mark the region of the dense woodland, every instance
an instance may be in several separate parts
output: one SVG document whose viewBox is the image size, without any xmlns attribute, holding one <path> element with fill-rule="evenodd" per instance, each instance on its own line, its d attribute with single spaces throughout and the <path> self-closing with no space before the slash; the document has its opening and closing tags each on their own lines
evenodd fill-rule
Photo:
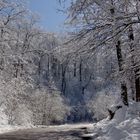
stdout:
<svg viewBox="0 0 140 140">
<path fill-rule="evenodd" d="M 111 105 L 116 105 L 116 109 L 122 107 L 123 105 L 129 107 L 130 102 L 136 102 L 140 101 L 140 0 L 72 0 L 70 7 L 64 9 L 68 14 L 68 18 L 65 24 L 71 28 L 70 32 L 64 34 L 58 33 L 52 33 L 45 31 L 40 27 L 38 25 L 39 17 L 27 9 L 25 1 L 15 0 L 0 0 L 0 107 L 7 117 L 8 123 L 12 125 L 17 124 L 22 125 L 26 124 L 41 125 L 91 121 L 101 120 L 109 115 L 111 120 L 113 112 L 111 109 Z M 62 6 L 66 1 L 59 1 Z"/>
</svg>

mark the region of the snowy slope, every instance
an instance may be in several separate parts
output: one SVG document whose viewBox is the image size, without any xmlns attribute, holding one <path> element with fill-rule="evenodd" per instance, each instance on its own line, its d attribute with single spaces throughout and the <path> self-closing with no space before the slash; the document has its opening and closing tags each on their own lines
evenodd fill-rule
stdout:
<svg viewBox="0 0 140 140">
<path fill-rule="evenodd" d="M 108 118 L 101 121 L 95 124 L 94 125 L 90 132 L 94 132 L 94 136 L 96 136 L 96 140 L 140 140 L 140 118 L 139 114 L 137 114 L 138 109 L 140 109 L 139 102 L 136 106 L 136 103 L 135 105 L 133 104 L 132 106 L 130 105 L 129 109 L 126 110 L 126 108 L 119 109 L 116 113 L 116 114 L 112 120 L 110 121 Z M 135 110 L 135 115 L 134 113 Z"/>
<path fill-rule="evenodd" d="M 106 120 L 100 122 L 96 124 L 96 127 L 95 125 L 94 130 L 98 136 L 96 139 L 99 140 L 140 140 L 140 118 L 130 119 L 132 118 L 128 119 L 124 121 L 119 124 L 117 124 L 113 121 L 109 122 Z"/>
</svg>

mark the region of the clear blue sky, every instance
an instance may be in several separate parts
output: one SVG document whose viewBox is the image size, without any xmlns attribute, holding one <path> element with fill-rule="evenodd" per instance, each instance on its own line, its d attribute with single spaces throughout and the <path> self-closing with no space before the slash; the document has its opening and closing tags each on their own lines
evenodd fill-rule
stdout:
<svg viewBox="0 0 140 140">
<path fill-rule="evenodd" d="M 29 9 L 34 12 L 38 13 L 41 17 L 40 25 L 47 29 L 49 31 L 55 32 L 59 32 L 63 31 L 63 24 L 66 18 L 66 15 L 61 12 L 58 12 L 57 8 L 58 9 L 63 8 L 59 5 L 58 0 L 28 0 L 29 2 Z M 68 6 L 68 5 L 69 4 L 65 5 Z"/>
</svg>

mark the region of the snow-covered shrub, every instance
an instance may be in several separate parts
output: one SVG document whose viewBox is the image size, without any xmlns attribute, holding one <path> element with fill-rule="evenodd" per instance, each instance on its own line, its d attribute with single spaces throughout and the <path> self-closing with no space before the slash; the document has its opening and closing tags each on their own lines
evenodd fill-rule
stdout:
<svg viewBox="0 0 140 140">
<path fill-rule="evenodd" d="M 13 99 L 12 101 L 12 99 L 8 102 L 7 103 L 4 108 L 4 112 L 7 117 L 8 123 L 8 124 L 13 125 L 24 125 L 28 126 L 26 125 L 31 125 L 32 123 L 32 111 L 28 109 L 26 105 L 22 104 L 18 104 L 18 102 L 17 101 Z"/>
<path fill-rule="evenodd" d="M 15 111 L 15 124 L 19 125 L 28 126 L 32 125 L 33 121 L 32 123 L 32 116 L 33 114 L 31 110 L 29 110 L 25 104 L 20 104 L 16 110 Z"/>
<path fill-rule="evenodd" d="M 59 123 L 64 121 L 67 115 L 68 112 L 69 114 L 70 109 L 65 103 L 63 97 L 61 97 L 60 92 L 55 90 L 53 91 L 39 90 L 38 89 L 34 95 L 32 96 L 35 96 L 31 99 L 33 99 L 33 109 L 32 109 L 34 113 L 34 124 L 43 125 L 54 124 L 59 122 Z"/>
<path fill-rule="evenodd" d="M 3 125 L 7 125 L 8 123 L 8 121 L 6 120 L 8 120 L 6 115 L 3 110 L 3 106 L 0 106 L 0 126 Z"/>
<path fill-rule="evenodd" d="M 28 103 L 27 105 L 26 97 L 28 96 L 27 89 L 29 89 L 30 85 L 25 82 L 22 78 L 14 78 L 6 82 L 2 82 L 4 83 L 2 85 L 1 83 L 0 92 L 2 99 L 2 104 L 3 112 L 7 117 L 8 124 L 13 125 L 24 125 L 30 123 L 31 123 L 31 118 L 32 118 L 31 114 L 32 114 L 30 110 L 28 109 L 29 107 Z"/>
<path fill-rule="evenodd" d="M 108 116 L 109 115 L 108 113 L 108 109 L 110 109 L 113 104 L 115 104 L 116 99 L 115 95 L 109 94 L 110 95 L 106 94 L 105 94 L 102 92 L 98 93 L 97 92 L 97 96 L 90 100 L 87 106 L 88 106 L 89 111 L 93 113 L 94 115 L 95 116 L 92 116 L 98 120 L 100 120 Z"/>
</svg>

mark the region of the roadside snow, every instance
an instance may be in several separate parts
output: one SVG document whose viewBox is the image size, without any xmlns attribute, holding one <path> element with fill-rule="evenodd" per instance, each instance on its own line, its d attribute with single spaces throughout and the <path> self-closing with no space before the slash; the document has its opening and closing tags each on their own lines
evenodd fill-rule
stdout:
<svg viewBox="0 0 140 140">
<path fill-rule="evenodd" d="M 6 133 L 19 130 L 31 128 L 35 128 L 32 126 L 18 126 L 4 125 L 0 125 L 0 134 Z"/>
<path fill-rule="evenodd" d="M 140 140 L 140 118 L 130 119 L 132 118 L 128 119 L 124 121 L 119 124 L 115 124 L 111 123 L 114 125 L 111 125 L 107 132 L 102 136 L 97 139 L 104 140 Z"/>
<path fill-rule="evenodd" d="M 94 133 L 94 136 L 96 133 L 96 140 L 140 140 L 140 117 L 138 115 L 130 114 L 132 115 L 128 114 L 128 111 L 126 111 L 126 108 L 122 107 L 124 108 L 118 110 L 116 113 L 116 114 L 112 120 L 110 121 L 108 118 L 101 121 L 95 124 L 94 125 L 92 129 L 89 131 Z"/>
</svg>

